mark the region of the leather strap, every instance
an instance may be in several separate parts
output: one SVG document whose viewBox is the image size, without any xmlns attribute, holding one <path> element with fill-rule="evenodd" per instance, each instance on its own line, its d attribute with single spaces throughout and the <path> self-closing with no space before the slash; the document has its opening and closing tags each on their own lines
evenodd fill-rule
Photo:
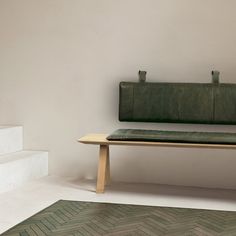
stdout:
<svg viewBox="0 0 236 236">
<path fill-rule="evenodd" d="M 219 78 L 220 72 L 218 71 L 212 71 L 212 83 L 215 84 L 219 84 Z"/>
<path fill-rule="evenodd" d="M 138 75 L 139 73 L 139 82 L 145 82 L 146 80 L 146 76 L 147 72 L 145 71 L 139 71 Z"/>
</svg>

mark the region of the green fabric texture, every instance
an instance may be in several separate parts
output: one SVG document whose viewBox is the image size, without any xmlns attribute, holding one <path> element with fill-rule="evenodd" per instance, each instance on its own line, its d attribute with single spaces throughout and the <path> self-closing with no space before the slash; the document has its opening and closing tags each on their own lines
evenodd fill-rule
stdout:
<svg viewBox="0 0 236 236">
<path fill-rule="evenodd" d="M 236 219 L 236 212 L 178 208 L 147 206 L 103 203 L 71 201 L 58 201 L 58 202 L 28 219 L 2 234 L 2 236 L 231 236 L 236 235 L 236 229 L 235 225 Z"/>
<path fill-rule="evenodd" d="M 146 122 L 189 123 L 216 124 L 236 124 L 236 84 L 191 83 L 149 83 L 121 82 L 120 85 L 119 110 L 119 121 Z"/>
<path fill-rule="evenodd" d="M 173 131 L 153 130 L 131 129 L 118 129 L 106 138 L 109 140 L 113 140 L 136 141 L 149 141 L 164 142 L 187 143 L 197 143 L 218 144 L 236 144 L 236 133 L 211 132 L 195 132 Z"/>
</svg>

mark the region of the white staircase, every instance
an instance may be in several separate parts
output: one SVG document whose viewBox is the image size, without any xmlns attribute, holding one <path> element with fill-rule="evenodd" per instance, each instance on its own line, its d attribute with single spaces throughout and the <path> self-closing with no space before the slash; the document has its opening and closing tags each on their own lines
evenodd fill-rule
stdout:
<svg viewBox="0 0 236 236">
<path fill-rule="evenodd" d="M 39 178 L 48 175 L 48 152 L 42 151 L 31 151 L 23 150 L 23 128 L 20 126 L 0 126 L 0 193 L 8 191 L 13 189 L 31 180 Z"/>
</svg>

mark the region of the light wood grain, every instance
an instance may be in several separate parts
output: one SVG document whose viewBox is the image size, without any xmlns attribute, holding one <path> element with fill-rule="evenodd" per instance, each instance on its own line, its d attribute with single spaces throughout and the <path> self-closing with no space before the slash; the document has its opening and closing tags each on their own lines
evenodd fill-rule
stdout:
<svg viewBox="0 0 236 236">
<path fill-rule="evenodd" d="M 105 181 L 105 185 L 108 185 L 110 182 L 110 159 L 109 146 L 107 146 L 107 159 L 106 166 Z"/>
<path fill-rule="evenodd" d="M 118 145 L 137 146 L 154 146 L 167 147 L 186 148 L 204 148 L 223 149 L 236 149 L 236 145 L 224 144 L 210 144 L 190 143 L 184 143 L 164 142 L 153 142 L 145 141 L 147 142 L 141 141 L 110 141 L 105 138 L 109 135 L 107 134 L 89 134 L 85 136 L 84 136 L 78 140 L 81 143 L 87 144 L 102 145 Z"/>
<path fill-rule="evenodd" d="M 107 177 L 108 165 L 109 151 L 109 147 L 106 145 L 100 145 L 99 160 L 98 170 L 97 179 L 97 187 L 96 192 L 99 193 L 103 193 L 104 191 L 106 181 Z"/>
</svg>

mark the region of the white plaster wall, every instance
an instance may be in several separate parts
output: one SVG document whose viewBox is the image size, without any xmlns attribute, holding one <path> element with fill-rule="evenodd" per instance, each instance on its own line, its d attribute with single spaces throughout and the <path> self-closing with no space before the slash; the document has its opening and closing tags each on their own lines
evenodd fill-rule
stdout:
<svg viewBox="0 0 236 236">
<path fill-rule="evenodd" d="M 18 124 L 24 126 L 24 148 L 50 150 L 50 173 L 63 176 L 94 178 L 96 174 L 98 147 L 79 144 L 75 140 L 86 133 L 97 132 L 108 133 L 118 128 L 126 127 L 139 128 L 155 128 L 201 130 L 225 130 L 236 131 L 236 127 L 230 126 L 226 127 L 186 125 L 122 123 L 118 122 L 118 83 L 122 80 L 136 81 L 138 69 L 148 70 L 148 81 L 209 82 L 211 69 L 220 69 L 223 82 L 236 82 L 236 13 L 236 1 L 232 0 L 0 0 L 0 124 Z M 236 151 L 223 150 L 150 148 L 116 147 L 111 149 L 112 179 L 119 181 L 160 183 L 186 185 L 236 188 Z"/>
</svg>

